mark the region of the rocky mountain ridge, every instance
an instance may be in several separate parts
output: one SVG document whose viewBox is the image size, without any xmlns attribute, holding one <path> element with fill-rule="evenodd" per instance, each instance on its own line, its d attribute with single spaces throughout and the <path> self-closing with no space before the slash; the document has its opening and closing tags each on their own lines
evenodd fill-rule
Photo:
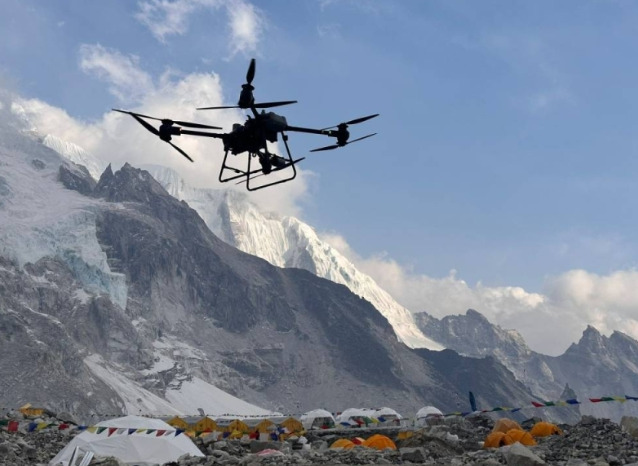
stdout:
<svg viewBox="0 0 638 466">
<path fill-rule="evenodd" d="M 572 345 L 561 355 L 553 357 L 541 354 L 531 350 L 519 333 L 513 330 L 505 330 L 491 323 L 480 312 L 470 309 L 463 315 L 455 315 L 437 319 L 427 314 L 415 314 L 415 320 L 425 334 L 464 355 L 476 357 L 492 355 L 505 365 L 515 376 L 535 393 L 549 401 L 563 399 L 563 391 L 568 387 L 580 399 L 638 394 L 638 341 L 619 331 L 615 331 L 607 338 L 592 326 L 587 326 L 580 340 Z M 619 420 L 623 415 L 634 415 L 638 413 L 638 408 L 634 403 L 581 404 L 581 413 Z"/>
</svg>

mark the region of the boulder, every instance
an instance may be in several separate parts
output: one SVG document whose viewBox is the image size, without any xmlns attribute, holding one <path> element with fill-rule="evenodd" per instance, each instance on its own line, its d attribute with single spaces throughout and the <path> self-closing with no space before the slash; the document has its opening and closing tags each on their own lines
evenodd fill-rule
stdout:
<svg viewBox="0 0 638 466">
<path fill-rule="evenodd" d="M 401 455 L 401 459 L 404 461 L 408 461 L 414 463 L 423 463 L 426 461 L 427 457 L 423 448 L 419 447 L 415 448 L 400 448 L 399 451 Z"/>
<path fill-rule="evenodd" d="M 633 438 L 638 438 L 638 418 L 633 416 L 622 416 L 620 423 L 622 430 L 630 434 Z"/>
<path fill-rule="evenodd" d="M 531 466 L 546 465 L 545 461 L 535 454 L 528 448 L 517 442 L 506 448 L 503 448 L 503 455 L 508 465 L 513 466 Z"/>
</svg>

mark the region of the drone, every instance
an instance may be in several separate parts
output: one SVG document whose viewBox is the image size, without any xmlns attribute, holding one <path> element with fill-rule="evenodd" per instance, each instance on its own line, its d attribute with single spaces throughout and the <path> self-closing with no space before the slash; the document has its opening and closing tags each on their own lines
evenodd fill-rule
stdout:
<svg viewBox="0 0 638 466">
<path fill-rule="evenodd" d="M 203 130 L 220 130 L 224 128 L 191 122 L 154 117 L 120 109 L 112 110 L 130 115 L 150 132 L 169 144 L 189 161 L 195 162 L 186 152 L 171 142 L 173 137 L 187 135 L 220 139 L 223 143 L 225 153 L 219 175 L 220 183 L 240 180 L 237 184 L 245 183 L 247 190 L 253 191 L 293 180 L 297 174 L 296 165 L 306 158 L 293 159 L 288 143 L 287 131 L 322 135 L 337 138 L 334 144 L 314 149 L 309 152 L 333 150 L 373 136 L 378 133 L 372 133 L 349 141 L 350 134 L 348 130 L 349 126 L 361 123 L 378 116 L 374 114 L 350 120 L 331 127 L 316 129 L 288 125 L 286 118 L 266 109 L 298 103 L 295 101 L 279 101 L 256 103 L 253 95 L 254 87 L 252 83 L 255 76 L 256 65 L 254 57 L 250 62 L 246 76 L 246 82 L 242 87 L 237 105 L 229 106 L 201 107 L 196 110 L 241 109 L 251 111 L 243 124 L 235 123 L 229 133 L 212 132 Z M 251 183 L 255 178 L 282 170 L 291 168 L 289 176 L 270 182 L 258 184 Z M 276 143 L 280 133 L 287 153 L 284 157 L 268 151 L 267 142 Z M 247 165 L 245 169 L 232 166 L 228 160 L 229 153 L 234 156 L 248 152 Z M 156 120 L 162 122 L 158 129 L 146 120 Z M 250 161 L 256 157 L 260 167 Z"/>
</svg>

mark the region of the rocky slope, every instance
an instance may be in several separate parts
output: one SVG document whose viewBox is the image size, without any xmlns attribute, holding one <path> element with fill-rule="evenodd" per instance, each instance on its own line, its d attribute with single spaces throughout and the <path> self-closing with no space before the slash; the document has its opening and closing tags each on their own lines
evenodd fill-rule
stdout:
<svg viewBox="0 0 638 466">
<path fill-rule="evenodd" d="M 199 213 L 212 231 L 223 240 L 245 252 L 263 258 L 275 266 L 306 269 L 316 275 L 347 286 L 352 292 L 370 301 L 388 320 L 401 340 L 409 346 L 433 349 L 444 349 L 440 344 L 424 336 L 414 322 L 412 314 L 400 305 L 369 276 L 359 271 L 353 264 L 334 248 L 320 238 L 312 227 L 296 218 L 263 212 L 253 204 L 245 193 L 229 190 L 199 189 L 190 187 L 173 171 L 164 167 L 150 166 L 146 168 L 171 195 L 186 202 Z"/>
</svg>

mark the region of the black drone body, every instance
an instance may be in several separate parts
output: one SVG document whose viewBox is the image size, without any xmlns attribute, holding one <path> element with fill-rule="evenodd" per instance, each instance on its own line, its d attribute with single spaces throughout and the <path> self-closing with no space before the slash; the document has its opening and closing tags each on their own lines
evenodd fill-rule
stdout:
<svg viewBox="0 0 638 466">
<path fill-rule="evenodd" d="M 255 59 L 252 59 L 236 106 L 204 107 L 197 110 L 206 110 L 236 108 L 248 110 L 252 113 L 243 124 L 235 123 L 230 133 L 216 133 L 200 130 L 223 129 L 218 127 L 189 122 L 158 118 L 118 109 L 113 110 L 130 115 L 148 130 L 170 145 L 193 163 L 193 158 L 171 142 L 174 136 L 189 135 L 222 139 L 225 153 L 219 176 L 220 183 L 241 179 L 241 183 L 245 182 L 248 190 L 252 191 L 292 180 L 296 177 L 296 164 L 305 158 L 293 159 L 288 144 L 287 132 L 298 132 L 322 135 L 336 138 L 335 144 L 315 149 L 309 152 L 332 150 L 375 135 L 374 133 L 349 141 L 348 125 L 358 124 L 379 115 L 375 114 L 344 122 L 330 128 L 318 129 L 290 126 L 285 117 L 264 109 L 296 103 L 298 101 L 283 101 L 256 103 L 253 94 L 255 88 L 251 85 L 255 74 Z M 290 167 L 290 176 L 257 186 L 251 185 L 251 180 L 259 176 L 286 169 Z M 248 152 L 248 162 L 245 170 L 227 165 L 228 154 L 237 155 Z M 286 156 L 279 156 L 268 151 L 267 144 L 277 142 L 280 133 L 286 150 Z M 158 120 L 162 122 L 158 130 L 144 119 Z M 260 168 L 251 167 L 252 158 L 258 158 Z"/>
</svg>

